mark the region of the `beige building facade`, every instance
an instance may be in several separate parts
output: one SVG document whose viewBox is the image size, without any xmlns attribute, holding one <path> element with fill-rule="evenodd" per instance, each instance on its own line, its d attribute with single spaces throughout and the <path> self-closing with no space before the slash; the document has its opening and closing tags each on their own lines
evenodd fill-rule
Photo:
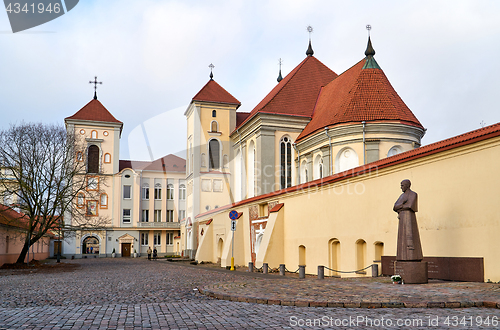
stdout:
<svg viewBox="0 0 500 330">
<path fill-rule="evenodd" d="M 149 247 L 156 248 L 159 256 L 180 254 L 185 249 L 180 230 L 180 221 L 186 217 L 186 201 L 187 189 L 185 179 L 185 160 L 174 155 L 168 155 L 152 162 L 119 160 L 119 144 L 123 123 L 118 120 L 95 98 L 72 116 L 65 119 L 67 131 L 76 135 L 83 146 L 75 156 L 75 161 L 84 163 L 86 172 L 82 174 L 87 182 L 86 191 L 81 192 L 75 200 L 75 208 L 80 209 L 84 223 L 93 224 L 92 228 L 77 232 L 76 237 L 66 239 L 63 249 L 63 255 L 75 258 L 105 256 L 116 256 L 127 257 L 145 255 Z M 69 224 L 73 224 L 77 221 L 73 215 L 67 214 L 64 219 Z"/>
</svg>

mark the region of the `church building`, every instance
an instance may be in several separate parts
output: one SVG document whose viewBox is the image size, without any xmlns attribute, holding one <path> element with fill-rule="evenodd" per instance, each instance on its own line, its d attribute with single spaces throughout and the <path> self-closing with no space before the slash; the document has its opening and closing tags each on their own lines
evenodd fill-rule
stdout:
<svg viewBox="0 0 500 330">
<path fill-rule="evenodd" d="M 414 114 L 399 96 L 375 59 L 375 52 L 369 37 L 363 58 L 339 76 L 315 57 L 310 42 L 304 59 L 283 79 L 279 74 L 278 85 L 249 113 L 237 112 L 240 102 L 211 78 L 194 98 L 185 114 L 188 121 L 188 161 L 192 165 L 193 194 L 201 193 L 195 188 L 202 186 L 201 191 L 212 192 L 204 199 L 188 196 L 187 230 L 191 232 L 190 248 L 198 261 L 220 262 L 222 268 L 230 265 L 233 244 L 236 265 L 245 265 L 250 261 L 260 268 L 265 262 L 273 269 L 284 263 L 291 270 L 303 264 L 307 273 L 315 274 L 319 265 L 328 267 L 330 276 L 367 276 L 366 268 L 373 264 L 381 265 L 383 256 L 395 256 L 398 221 L 392 207 L 400 192 L 399 187 L 401 180 L 410 179 L 419 195 L 420 210 L 417 214 L 424 255 L 429 257 L 464 258 L 478 265 L 479 277 L 500 280 L 500 265 L 495 261 L 492 246 L 500 247 L 492 235 L 500 230 L 499 220 L 488 211 L 495 203 L 490 195 L 481 188 L 481 180 L 500 182 L 495 166 L 499 159 L 499 144 L 500 126 L 496 125 L 423 147 L 420 142 L 426 130 Z M 229 211 L 238 212 L 233 241 Z M 213 180 L 222 180 L 218 198 L 214 200 Z M 216 117 L 223 110 L 225 125 L 218 126 Z M 478 210 L 475 203 L 479 198 L 486 207 Z"/>
<path fill-rule="evenodd" d="M 87 190 L 76 197 L 75 206 L 87 220 L 96 219 L 95 228 L 80 232 L 63 246 L 64 255 L 77 257 L 144 255 L 149 247 L 156 247 L 160 255 L 184 255 L 199 261 L 219 262 L 221 267 L 228 267 L 233 256 L 236 265 L 244 266 L 251 262 L 259 268 L 265 263 L 273 269 L 284 263 L 290 271 L 304 265 L 307 273 L 315 275 L 319 266 L 325 266 L 329 276 L 370 276 L 366 269 L 377 263 L 382 271 L 382 260 L 396 255 L 398 219 L 392 208 L 400 193 L 400 182 L 408 178 L 419 197 L 417 218 L 424 257 L 447 258 L 475 264 L 476 279 L 500 281 L 500 265 L 495 254 L 499 247 L 500 223 L 495 212 L 496 198 L 483 187 L 500 185 L 497 165 L 500 161 L 500 123 L 425 146 L 421 142 L 426 129 L 397 93 L 375 58 L 375 51 L 369 38 L 362 58 L 343 73 L 337 74 L 315 57 L 310 39 L 304 60 L 283 78 L 280 71 L 276 86 L 249 112 L 238 111 L 242 103 L 214 79 L 212 71 L 208 81 L 193 97 L 184 114 L 187 120 L 186 160 L 171 154 L 151 162 L 119 160 L 119 142 L 123 125 L 95 98 L 65 121 L 67 130 L 78 136 L 83 148 L 75 156 L 75 161 L 85 163 Z M 69 225 L 78 221 L 67 214 L 64 219 Z M 238 215 L 234 227 L 229 216 L 231 212 Z M 442 271 L 432 266 L 428 273 Z"/>
</svg>

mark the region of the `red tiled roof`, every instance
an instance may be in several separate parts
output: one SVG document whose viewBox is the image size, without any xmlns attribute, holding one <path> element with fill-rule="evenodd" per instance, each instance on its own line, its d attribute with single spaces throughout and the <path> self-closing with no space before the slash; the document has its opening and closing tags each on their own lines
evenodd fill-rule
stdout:
<svg viewBox="0 0 500 330">
<path fill-rule="evenodd" d="M 0 203 L 0 224 L 10 227 L 14 227 L 22 229 L 27 229 L 30 221 L 29 217 L 23 213 L 18 212 L 7 206 Z M 49 229 L 46 234 L 50 237 L 55 237 L 56 235 Z M 52 227 L 53 229 L 57 229 L 57 222 L 55 222 Z M 36 228 L 40 228 L 40 223 L 36 224 Z M 54 219 L 57 220 L 58 216 Z"/>
<path fill-rule="evenodd" d="M 64 119 L 83 120 L 104 122 L 117 123 L 122 124 L 122 122 L 118 120 L 103 106 L 101 102 L 96 99 L 93 99 L 86 105 L 72 116 L 71 116 Z"/>
<path fill-rule="evenodd" d="M 319 187 L 362 175 L 410 161 L 428 156 L 486 140 L 491 138 L 500 137 L 500 123 L 492 125 L 447 139 L 389 157 L 323 178 L 266 194 L 254 197 L 235 203 L 226 205 L 216 209 L 205 212 L 196 216 L 197 218 L 232 208 L 240 207 L 244 205 L 268 198 L 283 195 L 287 193 L 298 191 L 312 187 Z"/>
<path fill-rule="evenodd" d="M 278 83 L 268 95 L 253 109 L 248 117 L 240 125 L 247 121 L 258 113 L 268 113 L 300 116 L 311 117 L 317 100 L 320 89 L 337 77 L 337 74 L 331 70 L 313 56 L 307 56 L 304 60 L 287 75 L 282 81 Z"/>
<path fill-rule="evenodd" d="M 136 170 L 156 171 L 177 172 L 185 172 L 186 168 L 186 160 L 173 154 L 169 154 L 152 162 L 143 161 L 121 160 L 119 162 L 119 171 L 120 171 L 126 168 L 130 168 Z"/>
<path fill-rule="evenodd" d="M 250 114 L 249 112 L 236 112 L 236 127 L 237 127 L 247 119 Z"/>
<path fill-rule="evenodd" d="M 182 158 L 172 154 L 168 154 L 170 155 L 165 156 L 154 161 L 148 166 L 142 170 L 149 171 L 156 171 L 179 172 L 186 172 L 186 161 Z"/>
<path fill-rule="evenodd" d="M 369 68 L 362 69 L 366 59 L 365 58 L 343 73 L 322 89 L 315 108 L 313 117 L 297 139 L 298 141 L 321 129 L 339 124 L 355 122 L 396 121 L 423 128 L 421 124 L 394 89 L 381 69 Z"/>
<path fill-rule="evenodd" d="M 283 203 L 280 203 L 276 205 L 268 212 L 271 213 L 272 213 L 280 211 L 281 209 L 284 205 Z"/>
<path fill-rule="evenodd" d="M 123 160 L 119 160 L 119 171 L 121 171 L 126 168 L 128 168 L 136 170 L 141 170 L 151 164 L 151 162 L 143 161 Z"/>
<path fill-rule="evenodd" d="M 9 226 L 21 228 L 25 229 L 29 220 L 29 218 L 24 214 L 17 212 L 14 210 L 2 204 L 0 204 L 0 224 L 6 225 Z"/>
<path fill-rule="evenodd" d="M 234 97 L 216 82 L 213 80 L 209 80 L 205 86 L 193 97 L 192 101 L 203 101 L 219 103 L 234 104 L 238 106 L 242 104 Z"/>
</svg>

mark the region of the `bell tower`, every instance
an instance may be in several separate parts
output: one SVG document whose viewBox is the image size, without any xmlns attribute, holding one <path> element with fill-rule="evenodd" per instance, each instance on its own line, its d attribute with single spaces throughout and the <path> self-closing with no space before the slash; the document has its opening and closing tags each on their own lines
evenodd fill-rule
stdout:
<svg viewBox="0 0 500 330">
<path fill-rule="evenodd" d="M 187 253 L 194 256 L 197 244 L 196 239 L 197 234 L 195 217 L 200 214 L 228 204 L 233 201 L 230 183 L 231 182 L 229 162 L 233 158 L 230 135 L 236 127 L 236 110 L 242 104 L 213 79 L 213 67 L 211 63 L 210 79 L 206 84 L 193 98 L 185 114 L 187 121 L 187 151 L 186 160 L 187 204 L 186 229 L 187 241 Z"/>
</svg>

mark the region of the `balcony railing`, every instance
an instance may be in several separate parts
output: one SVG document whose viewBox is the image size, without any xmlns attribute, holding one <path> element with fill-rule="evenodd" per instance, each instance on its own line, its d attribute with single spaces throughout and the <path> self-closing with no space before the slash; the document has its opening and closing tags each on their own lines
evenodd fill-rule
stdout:
<svg viewBox="0 0 500 330">
<path fill-rule="evenodd" d="M 138 222 L 138 227 L 147 228 L 165 228 L 176 229 L 180 229 L 180 223 L 178 222 Z"/>
</svg>

